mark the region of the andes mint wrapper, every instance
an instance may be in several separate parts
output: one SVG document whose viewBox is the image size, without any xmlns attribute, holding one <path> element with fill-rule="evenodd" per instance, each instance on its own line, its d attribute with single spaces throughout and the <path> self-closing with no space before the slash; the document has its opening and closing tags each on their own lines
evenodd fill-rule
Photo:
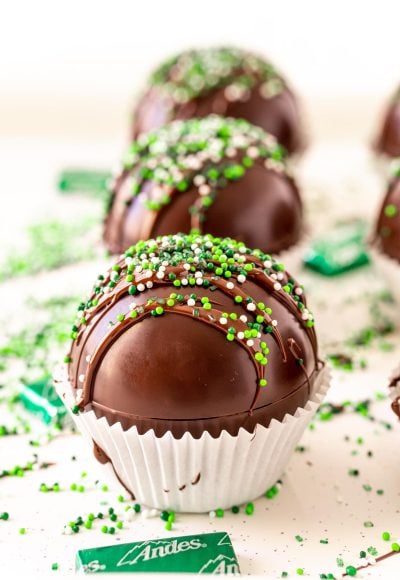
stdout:
<svg viewBox="0 0 400 580">
<path fill-rule="evenodd" d="M 339 224 L 332 229 L 326 236 L 316 239 L 312 244 L 305 256 L 304 261 L 305 266 L 326 276 L 335 276 L 362 266 L 369 263 L 369 257 L 367 251 L 366 239 L 368 231 L 367 224 L 359 219 L 355 221 Z"/>
<path fill-rule="evenodd" d="M 107 189 L 107 185 L 111 175 L 109 172 L 97 170 L 87 170 L 75 168 L 70 168 L 62 171 L 58 177 L 57 184 L 58 190 L 65 194 L 78 193 L 89 195 L 101 195 L 105 193 Z"/>
<path fill-rule="evenodd" d="M 69 421 L 66 407 L 54 388 L 52 376 L 46 376 L 41 379 L 33 383 L 24 385 L 19 395 L 19 401 L 29 412 L 40 417 L 46 424 Z"/>
<path fill-rule="evenodd" d="M 153 573 L 162 572 L 175 573 L 220 574 L 239 575 L 240 571 L 237 559 L 229 535 L 224 532 L 173 537 L 81 550 L 77 552 L 76 561 L 76 571 L 84 574 L 97 573 L 123 573 L 146 572 Z"/>
</svg>

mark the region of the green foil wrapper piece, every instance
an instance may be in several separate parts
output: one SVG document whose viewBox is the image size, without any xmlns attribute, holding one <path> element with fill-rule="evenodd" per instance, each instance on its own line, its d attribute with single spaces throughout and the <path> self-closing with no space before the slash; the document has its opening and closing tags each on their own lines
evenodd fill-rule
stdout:
<svg viewBox="0 0 400 580">
<path fill-rule="evenodd" d="M 51 376 L 47 376 L 35 382 L 23 386 L 19 396 L 20 403 L 31 413 L 38 416 L 47 424 L 61 422 L 67 417 L 67 410 L 63 402 L 58 395 L 53 385 L 53 380 Z"/>
<path fill-rule="evenodd" d="M 122 544 L 97 548 L 78 550 L 76 557 L 76 571 L 83 573 L 131 573 L 156 572 L 210 574 L 225 574 L 236 575 L 240 574 L 239 566 L 229 535 L 224 532 L 176 537 Z"/>
<path fill-rule="evenodd" d="M 304 257 L 304 262 L 305 266 L 326 276 L 335 276 L 362 266 L 369 263 L 369 257 L 367 251 L 366 238 L 368 230 L 367 224 L 362 221 L 358 220 L 344 223 L 338 225 L 325 236 L 317 239 L 314 241 Z"/>
<path fill-rule="evenodd" d="M 107 190 L 107 185 L 110 178 L 110 173 L 108 172 L 96 170 L 87 170 L 70 168 L 62 171 L 58 178 L 57 186 L 60 191 L 65 194 L 71 194 L 76 193 L 99 196 L 103 195 Z"/>
</svg>

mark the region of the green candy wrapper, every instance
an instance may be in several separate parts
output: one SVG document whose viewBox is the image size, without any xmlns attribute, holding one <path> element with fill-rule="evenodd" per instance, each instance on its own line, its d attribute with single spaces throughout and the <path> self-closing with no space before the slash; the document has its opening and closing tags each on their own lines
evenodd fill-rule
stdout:
<svg viewBox="0 0 400 580">
<path fill-rule="evenodd" d="M 19 401 L 29 412 L 40 417 L 46 424 L 61 422 L 67 418 L 67 410 L 61 399 L 58 395 L 53 385 L 53 380 L 51 376 L 46 376 L 41 379 L 31 384 L 24 385 L 19 395 Z"/>
<path fill-rule="evenodd" d="M 59 190 L 64 194 L 77 193 L 92 195 L 102 195 L 107 189 L 107 184 L 110 177 L 110 173 L 104 171 L 76 169 L 70 168 L 62 171 L 58 177 L 57 185 Z"/>
<path fill-rule="evenodd" d="M 121 572 L 125 573 L 144 572 L 158 573 L 156 572 L 210 574 L 225 574 L 236 575 L 240 574 L 239 566 L 229 535 L 224 532 L 176 537 L 122 544 L 104 547 L 81 550 L 77 551 L 76 562 L 76 572 L 91 573 L 112 573 Z"/>
<path fill-rule="evenodd" d="M 305 266 L 326 276 L 335 276 L 362 266 L 369 263 L 369 257 L 367 251 L 366 238 L 368 230 L 367 225 L 362 221 L 358 220 L 350 222 L 339 224 L 325 236 L 317 239 L 313 242 L 304 259 Z"/>
</svg>

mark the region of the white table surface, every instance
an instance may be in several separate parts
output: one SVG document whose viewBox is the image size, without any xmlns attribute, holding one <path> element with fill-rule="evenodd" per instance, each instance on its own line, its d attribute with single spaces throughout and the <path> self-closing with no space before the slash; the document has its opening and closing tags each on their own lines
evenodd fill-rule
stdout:
<svg viewBox="0 0 400 580">
<path fill-rule="evenodd" d="M 356 564 L 359 552 L 373 545 L 381 555 L 390 550 L 390 543 L 380 539 L 383 531 L 392 532 L 393 541 L 400 539 L 400 469 L 399 460 L 400 428 L 387 399 L 373 403 L 372 414 L 393 424 L 391 431 L 354 413 L 339 416 L 327 422 L 316 421 L 314 430 L 306 432 L 301 442 L 307 450 L 303 453 L 294 453 L 284 478 L 280 493 L 272 501 L 262 497 L 256 501 L 254 515 L 225 513 L 224 518 L 212 518 L 208 515 L 178 514 L 172 532 L 167 532 L 159 517 L 148 519 L 138 516 L 113 536 L 101 534 L 98 522 L 90 529 L 70 536 L 63 533 L 64 525 L 80 515 L 106 510 L 111 506 L 123 511 L 126 504 L 117 503 L 118 487 L 105 492 L 95 487 L 94 480 L 103 476 L 81 436 L 64 433 L 38 448 L 31 448 L 28 442 L 35 434 L 0 438 L 0 470 L 27 462 L 36 451 L 41 461 L 55 462 L 54 466 L 44 471 L 33 471 L 20 478 L 0 478 L 0 511 L 10 512 L 9 521 L 0 521 L 0 579 L 73 577 L 75 553 L 78 549 L 159 537 L 225 530 L 230 534 L 243 573 L 277 579 L 285 569 L 294 579 L 298 567 L 304 568 L 304 576 L 313 578 L 322 572 L 337 573 L 336 558 L 341 556 L 347 564 Z M 18 237 L 26 224 L 45 215 L 72 216 L 78 210 L 82 215 L 90 211 L 90 201 L 83 199 L 61 199 L 54 190 L 54 176 L 58 168 L 75 164 L 105 166 L 116 157 L 115 143 L 94 144 L 53 142 L 3 141 L 0 145 L 0 155 L 6 160 L 0 197 L 7 210 L 0 214 L 0 237 L 3 248 Z M 381 194 L 383 181 L 361 144 L 324 141 L 316 145 L 302 161 L 299 171 L 310 213 L 311 231 L 322 231 L 340 216 L 371 216 Z M 335 279 L 327 279 L 308 273 L 300 275 L 308 287 L 309 302 L 315 314 L 322 347 L 328 352 L 343 352 L 343 343 L 353 332 L 369 324 L 368 309 L 372 295 L 385 287 L 371 266 Z M 355 360 L 366 358 L 367 369 L 350 372 L 335 369 L 328 401 L 360 401 L 379 392 L 387 394 L 388 376 L 400 360 L 399 323 L 396 332 L 385 339 L 394 347 L 389 351 L 382 351 L 377 340 L 372 346 L 355 352 Z M 29 295 L 61 295 L 87 292 L 95 273 L 108 262 L 101 259 L 94 264 L 83 264 L 25 280 L 13 280 L 0 285 L 0 301 L 8 306 L 3 318 L 21 326 L 21 306 Z M 400 554 L 357 574 L 361 578 L 399 578 Z M 69 491 L 70 483 L 79 482 L 82 471 L 87 472 L 85 493 Z M 59 493 L 39 493 L 41 482 L 49 485 L 58 481 L 62 489 Z M 0 406 L 0 423 L 8 421 L 6 408 Z M 358 478 L 347 475 L 350 468 L 359 469 Z M 43 430 L 42 424 L 31 421 L 35 431 Z M 394 319 L 396 307 L 389 305 L 389 316 Z M 51 571 L 53 561 L 59 564 L 59 571 Z M 26 535 L 18 534 L 21 527 L 26 527 Z M 373 521 L 373 527 L 364 527 L 366 521 Z M 20 170 L 20 159 L 24 159 L 24 171 Z M 370 492 L 362 488 L 367 484 L 373 488 Z M 295 540 L 296 535 L 302 536 L 302 543 Z M 384 489 L 383 495 L 377 495 L 377 489 Z M 11 322 L 1 326 L 5 332 Z M 319 543 L 327 537 L 329 544 Z"/>
</svg>

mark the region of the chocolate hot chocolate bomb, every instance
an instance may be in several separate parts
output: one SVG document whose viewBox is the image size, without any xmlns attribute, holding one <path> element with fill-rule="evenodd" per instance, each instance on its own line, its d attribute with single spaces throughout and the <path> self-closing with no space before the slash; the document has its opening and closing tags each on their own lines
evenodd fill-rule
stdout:
<svg viewBox="0 0 400 580">
<path fill-rule="evenodd" d="M 392 401 L 392 405 L 391 405 L 393 410 L 399 418 L 400 420 L 400 396 L 396 396 Z M 389 386 L 390 388 L 395 389 L 400 386 L 400 374 L 398 371 L 392 380 Z"/>
<path fill-rule="evenodd" d="M 218 236 L 231 236 L 251 246 L 270 253 L 279 253 L 288 249 L 299 241 L 302 235 L 302 203 L 296 183 L 286 170 L 284 155 L 275 138 L 245 121 L 214 116 L 199 120 L 175 121 L 158 131 L 141 136 L 131 147 L 122 170 L 113 183 L 104 230 L 105 244 L 112 253 L 120 253 L 139 240 L 171 233 L 197 231 Z"/>
<path fill-rule="evenodd" d="M 377 219 L 373 243 L 381 252 L 400 263 L 400 169 L 393 178 L 390 183 Z"/>
<path fill-rule="evenodd" d="M 274 135 L 290 154 L 304 148 L 304 140 L 296 98 L 281 75 L 276 71 L 272 64 L 256 55 L 237 48 L 222 47 L 187 51 L 177 55 L 160 65 L 150 78 L 146 89 L 135 110 L 132 136 L 135 140 L 141 133 L 156 129 L 175 119 L 186 119 L 204 117 L 212 114 L 245 119 Z"/>
<path fill-rule="evenodd" d="M 381 126 L 375 142 L 375 148 L 377 152 L 392 158 L 400 157 L 400 87 L 392 98 L 385 112 Z"/>
<path fill-rule="evenodd" d="M 313 317 L 307 307 L 302 287 L 285 272 L 284 266 L 260 250 L 250 250 L 241 242 L 207 236 L 177 234 L 141 242 L 129 249 L 105 276 L 100 276 L 88 300 L 80 305 L 76 324 L 72 328 L 72 348 L 67 358 L 69 378 L 76 400 L 76 412 L 94 411 L 98 418 L 105 417 L 110 424 L 120 422 L 125 431 L 135 425 L 140 435 L 152 429 L 157 437 L 170 431 L 176 439 L 188 432 L 196 439 L 205 431 L 217 438 L 224 429 L 233 436 L 242 428 L 252 432 L 258 424 L 268 426 L 273 419 L 282 420 L 287 413 L 294 414 L 297 408 L 305 406 L 311 395 L 321 366 L 318 356 Z"/>
</svg>

